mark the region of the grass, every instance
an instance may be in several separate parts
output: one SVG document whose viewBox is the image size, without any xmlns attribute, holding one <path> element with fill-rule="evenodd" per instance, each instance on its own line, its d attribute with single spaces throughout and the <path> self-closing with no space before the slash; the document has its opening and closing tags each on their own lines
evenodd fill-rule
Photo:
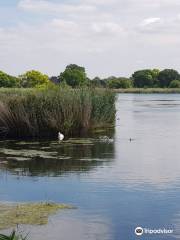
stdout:
<svg viewBox="0 0 180 240">
<path fill-rule="evenodd" d="M 0 234 L 0 240 L 26 240 L 27 239 L 27 235 L 26 237 L 23 237 L 20 233 L 20 235 L 15 233 L 17 232 L 13 230 L 11 234 L 9 235 Z"/>
<path fill-rule="evenodd" d="M 164 94 L 171 93 L 180 93 L 180 88 L 130 88 L 126 89 L 114 89 L 113 91 L 117 93 L 139 93 L 137 94 L 142 93 L 166 93 Z"/>
<path fill-rule="evenodd" d="M 56 214 L 57 211 L 64 209 L 72 209 L 72 207 L 64 204 L 46 203 L 28 203 L 26 204 L 10 205 L 4 204 L 0 204 L 0 229 L 7 229 L 16 227 L 16 226 L 21 224 L 32 225 L 44 225 L 48 223 L 48 219 L 50 215 Z"/>
<path fill-rule="evenodd" d="M 108 90 L 98 89 L 97 90 L 88 88 L 76 89 L 55 87 L 51 89 L 0 89 L 0 135 L 4 137 L 20 138 L 25 137 L 49 137 L 56 136 L 60 130 L 66 136 L 78 136 L 85 132 L 86 132 L 93 128 L 113 124 L 115 117 L 115 94 Z"/>
</svg>

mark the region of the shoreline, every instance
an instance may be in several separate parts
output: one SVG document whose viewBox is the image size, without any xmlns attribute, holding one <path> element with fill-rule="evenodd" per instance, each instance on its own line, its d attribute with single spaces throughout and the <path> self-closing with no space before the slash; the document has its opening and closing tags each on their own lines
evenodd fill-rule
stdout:
<svg viewBox="0 0 180 240">
<path fill-rule="evenodd" d="M 129 88 L 127 89 L 112 89 L 113 92 L 118 93 L 134 93 L 141 94 L 148 93 L 146 94 L 150 93 L 154 93 L 169 94 L 180 94 L 180 88 Z"/>
</svg>

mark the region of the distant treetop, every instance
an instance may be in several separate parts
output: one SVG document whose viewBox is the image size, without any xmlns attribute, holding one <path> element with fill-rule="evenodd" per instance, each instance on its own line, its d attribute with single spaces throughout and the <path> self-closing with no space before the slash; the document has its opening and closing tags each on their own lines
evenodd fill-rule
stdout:
<svg viewBox="0 0 180 240">
<path fill-rule="evenodd" d="M 20 76 L 19 75 L 21 86 L 27 88 L 31 88 L 40 86 L 48 84 L 49 80 L 48 76 L 38 71 L 32 70 L 30 71 L 28 71 L 24 74 Z"/>
<path fill-rule="evenodd" d="M 67 66 L 64 72 L 61 73 L 59 77 L 60 82 L 65 82 L 66 84 L 72 86 L 70 87 L 75 87 L 84 85 L 88 83 L 88 80 L 86 74 L 85 68 L 77 65 L 75 64 L 71 64 Z"/>
<path fill-rule="evenodd" d="M 74 64 L 68 64 L 65 69 L 59 76 L 54 76 L 49 78 L 47 75 L 35 70 L 28 71 L 18 77 L 12 76 L 0 70 L 0 87 L 8 88 L 12 88 L 23 87 L 23 88 L 46 87 L 50 85 L 57 85 L 64 86 L 68 85 L 73 88 L 84 86 L 99 88 L 152 88 L 160 87 L 163 88 L 179 88 L 180 84 L 180 75 L 178 71 L 173 69 L 165 69 L 161 71 L 158 69 L 145 69 L 139 70 L 134 72 L 130 78 L 124 77 L 118 77 L 112 76 L 105 78 L 96 77 L 92 79 L 87 78 L 86 70 L 84 67 Z"/>
</svg>

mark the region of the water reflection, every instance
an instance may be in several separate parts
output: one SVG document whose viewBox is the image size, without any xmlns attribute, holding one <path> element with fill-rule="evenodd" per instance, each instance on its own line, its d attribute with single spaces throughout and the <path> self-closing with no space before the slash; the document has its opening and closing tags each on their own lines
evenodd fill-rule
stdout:
<svg viewBox="0 0 180 240">
<path fill-rule="evenodd" d="M 89 171 L 101 165 L 101 166 L 105 163 L 111 162 L 114 157 L 114 142 L 102 142 L 99 138 L 95 139 L 84 139 L 71 139 L 67 141 L 60 143 L 58 141 L 36 142 L 18 142 L 14 141 L 6 142 L 5 145 L 7 147 L 0 148 L 0 155 L 1 169 L 4 171 L 8 171 L 14 174 L 25 176 L 25 175 L 32 176 L 58 176 L 64 174 L 68 172 L 82 172 Z"/>
<path fill-rule="evenodd" d="M 24 236 L 28 233 L 28 239 L 39 240 L 44 240 L 46 235 L 46 239 L 60 240 L 74 240 L 72 239 L 83 240 L 109 240 L 113 239 L 111 228 L 111 223 L 107 220 L 101 218 L 100 216 L 94 215 L 92 220 L 89 216 L 84 217 L 80 215 L 68 213 L 62 213 L 53 217 L 49 218 L 49 224 L 47 225 L 37 227 L 33 226 L 19 226 L 19 231 L 24 233 Z M 8 231 L 2 231 L 2 233 L 6 233 Z"/>
<path fill-rule="evenodd" d="M 120 95 L 119 98 L 118 105 L 120 120 L 120 125 L 116 130 L 116 143 L 115 147 L 117 168 L 112 172 L 115 182 L 122 182 L 130 187 L 134 188 L 135 186 L 144 188 L 145 184 L 150 185 L 163 190 L 170 187 L 176 187 L 177 182 L 179 186 L 180 178 L 179 174 L 180 170 L 180 160 L 179 162 L 180 150 L 179 144 L 180 138 L 180 95 L 165 95 L 157 94 L 147 95 L 144 94 L 140 95 Z M 131 142 L 128 141 L 130 137 L 135 139 Z M 166 104 L 162 105 L 164 101 Z"/>
<path fill-rule="evenodd" d="M 134 230 L 137 225 L 152 228 L 174 228 L 174 235 L 168 236 L 158 236 L 158 240 L 170 240 L 180 238 L 179 226 L 180 220 L 180 163 L 179 159 L 180 153 L 180 95 L 164 94 L 148 94 L 144 95 L 128 94 L 120 94 L 117 103 L 117 118 L 115 135 L 102 133 L 85 139 L 74 139 L 60 144 L 56 141 L 36 142 L 1 142 L 0 153 L 0 200 L 7 201 L 38 201 L 50 199 L 56 202 L 64 202 L 79 207 L 75 212 L 53 217 L 47 226 L 30 228 L 24 227 L 32 232 L 33 240 L 39 239 L 44 231 L 43 240 L 49 240 L 49 233 L 53 232 L 53 239 L 72 239 L 72 234 L 74 240 L 84 239 L 113 240 L 124 240 L 135 239 Z M 109 143 L 100 141 L 99 136 L 108 135 L 116 140 Z M 157 240 L 157 236 L 143 236 L 141 240 L 150 239 Z"/>
</svg>

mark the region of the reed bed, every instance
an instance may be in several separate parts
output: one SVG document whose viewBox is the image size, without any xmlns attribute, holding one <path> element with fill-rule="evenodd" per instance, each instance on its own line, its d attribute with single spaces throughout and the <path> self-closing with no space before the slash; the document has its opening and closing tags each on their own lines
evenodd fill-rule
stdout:
<svg viewBox="0 0 180 240">
<path fill-rule="evenodd" d="M 76 89 L 55 87 L 51 89 L 0 89 L 0 135 L 7 138 L 13 137 L 11 138 L 37 137 L 39 138 L 56 136 L 59 131 L 63 132 L 67 136 L 79 136 L 82 132 L 86 132 L 95 127 L 100 126 L 105 126 L 108 124 L 113 124 L 115 117 L 115 94 L 108 90 L 103 90 L 99 89 L 97 90 L 88 88 Z"/>
</svg>

